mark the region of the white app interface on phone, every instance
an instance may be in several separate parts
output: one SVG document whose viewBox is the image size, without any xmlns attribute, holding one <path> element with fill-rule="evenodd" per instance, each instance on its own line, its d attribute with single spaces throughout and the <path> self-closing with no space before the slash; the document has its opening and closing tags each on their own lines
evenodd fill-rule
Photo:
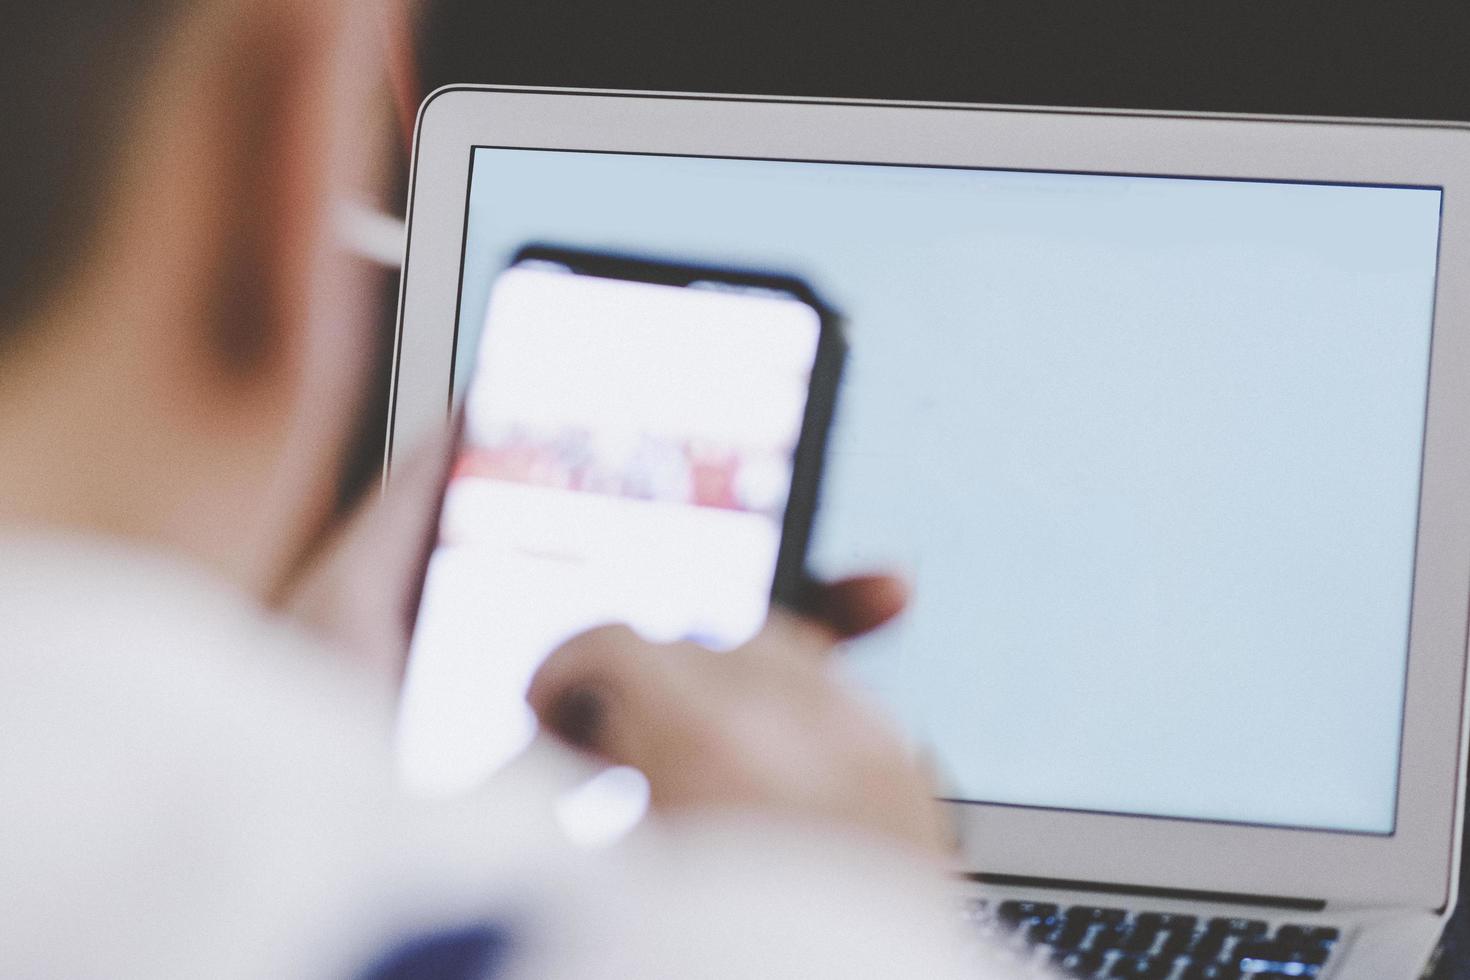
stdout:
<svg viewBox="0 0 1470 980">
<path fill-rule="evenodd" d="M 653 641 L 693 640 L 717 649 L 735 647 L 755 634 L 767 613 L 784 514 L 821 326 L 817 310 L 790 295 L 710 283 L 675 286 L 578 274 L 556 264 L 537 261 L 515 265 L 500 276 L 492 291 L 434 550 L 430 559 L 406 676 L 396 745 L 402 781 L 420 795 L 449 795 L 471 789 L 529 745 L 537 726 L 523 696 L 539 664 L 561 643 L 587 628 L 623 622 Z"/>
</svg>

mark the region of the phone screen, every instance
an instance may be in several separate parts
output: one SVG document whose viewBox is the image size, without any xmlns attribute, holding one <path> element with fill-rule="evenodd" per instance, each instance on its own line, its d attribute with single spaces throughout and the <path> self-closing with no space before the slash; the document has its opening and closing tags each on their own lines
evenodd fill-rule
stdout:
<svg viewBox="0 0 1470 980">
<path fill-rule="evenodd" d="M 737 646 L 757 632 L 768 610 L 793 470 L 822 330 L 820 311 L 794 294 L 708 279 L 681 284 L 587 274 L 570 265 L 542 259 L 518 261 L 498 277 L 491 295 L 434 546 L 428 564 L 403 692 L 397 746 L 401 778 L 412 793 L 443 796 L 470 789 L 527 746 L 537 727 L 523 696 L 546 654 L 573 635 L 600 624 L 625 622 L 651 641 L 690 639 L 717 649 Z"/>
</svg>

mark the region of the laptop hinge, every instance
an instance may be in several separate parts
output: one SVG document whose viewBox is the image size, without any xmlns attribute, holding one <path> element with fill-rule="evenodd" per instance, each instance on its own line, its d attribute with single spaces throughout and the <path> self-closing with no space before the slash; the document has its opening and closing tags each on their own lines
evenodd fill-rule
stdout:
<svg viewBox="0 0 1470 980">
<path fill-rule="evenodd" d="M 1093 882 L 980 872 L 964 875 L 967 880 L 985 884 L 1089 892 L 1114 895 L 1125 895 L 1217 903 L 1272 907 L 1297 911 L 1323 911 L 1326 907 L 1326 900 L 1158 887 L 1106 882 Z"/>
</svg>

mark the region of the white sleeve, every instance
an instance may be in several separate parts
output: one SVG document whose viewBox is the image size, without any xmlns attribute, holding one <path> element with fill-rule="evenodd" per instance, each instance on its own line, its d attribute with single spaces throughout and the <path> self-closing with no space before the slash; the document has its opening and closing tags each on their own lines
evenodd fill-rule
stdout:
<svg viewBox="0 0 1470 980">
<path fill-rule="evenodd" d="M 985 947 L 964 928 L 956 888 L 920 856 L 835 831 L 798 828 L 753 816 L 692 817 L 644 829 L 637 838 L 596 859 L 545 912 L 516 977 L 618 980 L 707 978 L 714 980 L 805 980 L 879 978 L 996 980 L 1037 975 L 1004 951 Z"/>
</svg>

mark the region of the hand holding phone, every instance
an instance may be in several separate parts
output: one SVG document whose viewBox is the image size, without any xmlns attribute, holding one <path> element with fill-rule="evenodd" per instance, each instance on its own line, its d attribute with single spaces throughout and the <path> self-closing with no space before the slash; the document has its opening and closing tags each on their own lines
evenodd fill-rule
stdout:
<svg viewBox="0 0 1470 980">
<path fill-rule="evenodd" d="M 754 639 L 731 652 L 715 653 L 693 644 L 653 645 L 623 627 L 608 627 L 582 634 L 557 649 L 538 670 L 528 697 L 544 725 L 569 743 L 609 763 L 636 769 L 647 777 L 654 805 L 664 812 L 732 812 L 776 817 L 825 828 L 841 828 L 902 846 L 918 857 L 943 857 L 954 849 L 953 831 L 936 801 L 931 772 L 904 745 L 887 719 L 835 677 L 827 658 L 835 644 L 881 626 L 905 607 L 907 591 L 899 581 L 882 575 L 850 579 L 815 589 L 823 614 L 807 618 L 775 611 Z"/>
<path fill-rule="evenodd" d="M 757 633 L 772 601 L 799 602 L 822 457 L 844 351 L 835 316 L 798 280 L 534 247 L 522 250 L 493 288 L 439 520 L 438 539 L 428 562 L 405 682 L 398 740 L 400 768 L 410 790 L 439 796 L 471 788 L 529 744 L 537 725 L 524 694 L 543 658 L 568 638 L 603 623 L 624 623 L 653 641 L 691 640 L 716 650 L 738 647 Z"/>
</svg>

